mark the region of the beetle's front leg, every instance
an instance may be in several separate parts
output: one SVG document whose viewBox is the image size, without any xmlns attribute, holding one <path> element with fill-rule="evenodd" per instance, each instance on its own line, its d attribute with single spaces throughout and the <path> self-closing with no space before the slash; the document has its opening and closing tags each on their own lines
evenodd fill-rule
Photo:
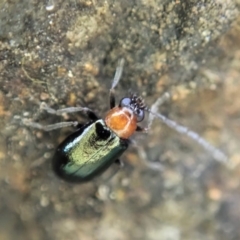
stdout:
<svg viewBox="0 0 240 240">
<path fill-rule="evenodd" d="M 109 182 L 117 173 L 120 169 L 124 167 L 124 163 L 119 159 L 117 159 L 114 161 L 114 165 L 111 166 L 113 167 L 109 169 L 113 171 L 110 171 L 104 180 L 104 182 Z"/>
<path fill-rule="evenodd" d="M 158 110 L 159 106 L 160 106 L 168 100 L 170 99 L 171 95 L 171 93 L 169 92 L 165 92 L 162 96 L 157 99 L 153 105 L 152 105 L 150 110 L 156 112 Z M 150 128 L 152 124 L 155 117 L 153 114 L 149 114 L 148 123 L 148 128 Z"/>
</svg>

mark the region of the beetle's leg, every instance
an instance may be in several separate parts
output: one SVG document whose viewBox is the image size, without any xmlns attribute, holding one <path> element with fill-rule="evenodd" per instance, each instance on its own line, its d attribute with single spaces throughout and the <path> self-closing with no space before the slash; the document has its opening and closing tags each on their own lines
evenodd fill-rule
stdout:
<svg viewBox="0 0 240 240">
<path fill-rule="evenodd" d="M 61 128 L 65 127 L 69 127 L 71 126 L 75 127 L 79 125 L 80 124 L 76 121 L 68 122 L 62 122 L 54 124 L 48 125 L 42 125 L 38 123 L 34 122 L 29 121 L 31 120 L 25 119 L 24 118 L 23 123 L 26 127 L 27 126 L 34 128 L 35 128 L 46 131 L 50 131 Z"/>
<path fill-rule="evenodd" d="M 122 159 L 116 159 L 114 163 L 118 165 L 120 168 L 124 167 L 124 163 L 120 160 Z"/>
<path fill-rule="evenodd" d="M 115 91 L 114 89 L 118 83 L 122 75 L 124 62 L 124 59 L 121 59 L 119 62 L 119 63 L 116 69 L 115 74 L 113 79 L 112 84 L 109 95 L 110 107 L 111 109 L 115 107 Z"/>
<path fill-rule="evenodd" d="M 149 128 L 144 128 L 140 126 L 137 125 L 136 131 L 138 132 L 147 133 L 149 130 Z"/>
<path fill-rule="evenodd" d="M 48 113 L 56 115 L 61 115 L 65 113 L 69 113 L 82 112 L 86 113 L 91 120 L 95 121 L 99 119 L 97 115 L 90 109 L 86 107 L 70 107 L 56 110 L 52 108 L 48 107 L 46 103 L 42 102 L 40 108 L 47 111 Z"/>
<path fill-rule="evenodd" d="M 114 89 L 110 89 L 109 99 L 110 103 L 110 109 L 114 108 L 115 106 L 115 93 Z"/>
<path fill-rule="evenodd" d="M 97 115 L 90 109 L 86 107 L 72 107 L 56 110 L 47 106 L 47 104 L 43 102 L 40 107 L 40 109 L 43 109 L 47 111 L 48 113 L 57 115 L 61 115 L 65 113 L 71 113 L 78 112 L 82 111 L 85 112 L 92 121 L 95 121 L 99 119 Z M 35 122 L 31 122 L 31 121 L 27 119 L 23 119 L 23 124 L 30 127 L 40 129 L 46 131 L 50 131 L 61 128 L 66 127 L 71 127 L 69 126 L 78 127 L 78 129 L 81 125 L 76 121 L 60 122 L 55 124 L 47 125 L 45 126 Z"/>
<path fill-rule="evenodd" d="M 171 95 L 169 92 L 165 92 L 162 96 L 157 99 L 156 102 L 152 105 L 150 110 L 154 112 L 156 112 L 157 111 L 159 106 L 161 105 L 172 96 Z M 150 128 L 155 117 L 153 114 L 149 114 L 148 121 L 148 128 Z"/>
<path fill-rule="evenodd" d="M 140 158 L 140 159 L 144 165 L 153 170 L 159 171 L 163 171 L 164 169 L 163 165 L 159 162 L 155 162 L 148 160 L 148 158 L 146 152 L 143 147 L 139 146 L 136 146 L 137 151 Z"/>
<path fill-rule="evenodd" d="M 132 146 L 137 150 L 138 154 L 139 157 L 143 164 L 147 167 L 153 170 L 160 171 L 164 170 L 163 169 L 163 167 L 161 163 L 159 162 L 155 162 L 148 160 L 148 156 L 147 156 L 146 152 L 143 147 L 140 146 L 136 141 L 131 139 L 131 146 Z"/>
<path fill-rule="evenodd" d="M 116 104 L 115 101 L 115 91 L 112 87 L 109 92 L 109 99 L 110 105 L 110 109 L 114 108 Z"/>
<path fill-rule="evenodd" d="M 124 164 L 120 159 L 116 159 L 114 162 L 114 165 L 110 165 L 112 166 L 108 169 L 107 173 L 106 171 L 102 179 L 105 182 L 109 182 L 117 173 L 123 166 L 124 168 Z"/>
</svg>

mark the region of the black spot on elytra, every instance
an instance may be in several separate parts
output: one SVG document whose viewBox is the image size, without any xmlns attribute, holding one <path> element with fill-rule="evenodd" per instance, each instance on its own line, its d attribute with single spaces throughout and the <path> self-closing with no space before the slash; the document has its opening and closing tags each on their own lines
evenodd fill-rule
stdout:
<svg viewBox="0 0 240 240">
<path fill-rule="evenodd" d="M 96 122 L 96 132 L 100 140 L 105 140 L 109 138 L 111 134 L 112 133 L 108 130 L 104 129 L 103 125 L 102 124 L 98 122 L 97 124 Z"/>
</svg>

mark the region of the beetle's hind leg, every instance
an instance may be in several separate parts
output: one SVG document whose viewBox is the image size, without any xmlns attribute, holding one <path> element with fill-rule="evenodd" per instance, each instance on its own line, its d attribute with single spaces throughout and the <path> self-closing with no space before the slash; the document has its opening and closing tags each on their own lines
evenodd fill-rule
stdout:
<svg viewBox="0 0 240 240">
<path fill-rule="evenodd" d="M 55 124 L 45 125 L 44 125 L 34 122 L 29 121 L 31 120 L 25 119 L 24 118 L 23 123 L 24 125 L 30 127 L 38 129 L 45 131 L 50 131 L 55 130 L 61 128 L 73 126 L 74 127 L 76 127 L 80 124 L 76 121 L 68 122 L 60 122 Z"/>
<path fill-rule="evenodd" d="M 120 160 L 122 159 L 116 159 L 114 163 L 120 167 L 118 168 L 123 168 L 124 167 L 124 163 Z"/>
<path fill-rule="evenodd" d="M 124 163 L 119 159 L 117 159 L 114 161 L 114 165 L 113 165 L 108 169 L 111 171 L 107 172 L 107 175 L 109 176 L 105 176 L 103 181 L 105 182 L 109 182 L 118 172 L 120 169 L 124 167 Z"/>
<path fill-rule="evenodd" d="M 85 112 L 89 118 L 93 121 L 95 121 L 99 119 L 97 115 L 90 109 L 86 107 L 72 107 L 56 110 L 50 107 L 45 103 L 41 103 L 40 110 L 44 110 L 51 114 L 57 115 L 61 115 L 66 113 Z M 42 125 L 38 123 L 34 122 L 32 122 L 28 119 L 23 119 L 23 125 L 34 128 L 39 129 L 45 131 L 50 131 L 61 128 L 68 127 L 81 127 L 81 124 L 80 124 L 76 121 L 61 122 L 54 124 L 46 125 Z"/>
<path fill-rule="evenodd" d="M 99 117 L 90 109 L 86 107 L 70 107 L 56 110 L 50 107 L 45 103 L 43 102 L 40 107 L 41 109 L 46 111 L 51 114 L 57 115 L 61 115 L 67 113 L 69 113 L 84 112 L 90 119 L 95 121 L 99 119 Z"/>
</svg>

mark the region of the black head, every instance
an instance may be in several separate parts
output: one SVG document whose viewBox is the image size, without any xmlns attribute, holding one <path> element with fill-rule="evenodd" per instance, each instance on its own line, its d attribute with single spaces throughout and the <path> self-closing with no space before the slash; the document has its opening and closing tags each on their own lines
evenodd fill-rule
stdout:
<svg viewBox="0 0 240 240">
<path fill-rule="evenodd" d="M 132 110 L 135 115 L 136 115 L 138 123 L 139 122 L 141 122 L 144 118 L 144 111 L 148 109 L 147 108 L 142 98 L 137 96 L 138 95 L 132 94 L 130 95 L 132 96 L 123 98 L 122 99 L 119 104 L 119 107 L 126 107 Z"/>
</svg>

